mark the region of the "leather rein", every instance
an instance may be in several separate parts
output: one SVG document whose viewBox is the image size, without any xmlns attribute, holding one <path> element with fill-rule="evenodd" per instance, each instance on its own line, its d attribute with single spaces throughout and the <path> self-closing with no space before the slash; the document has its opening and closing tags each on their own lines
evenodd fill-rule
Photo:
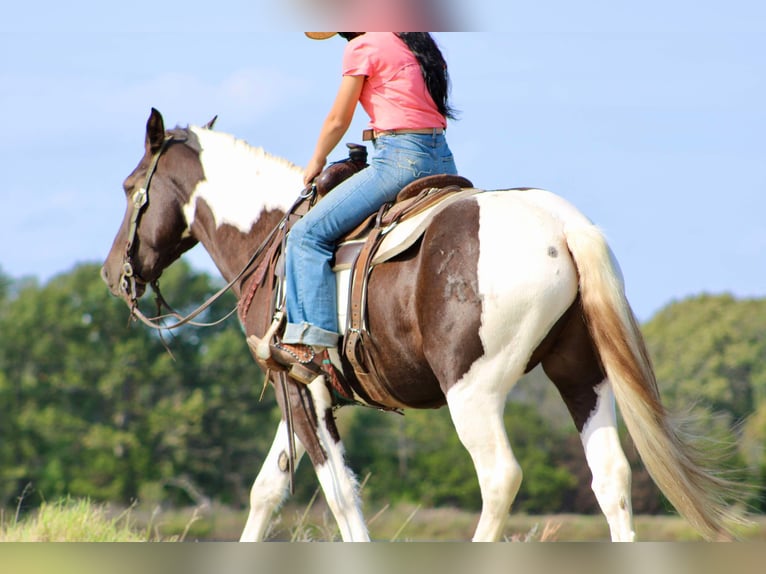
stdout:
<svg viewBox="0 0 766 574">
<path fill-rule="evenodd" d="M 202 327 L 211 327 L 223 322 L 236 312 L 237 306 L 220 319 L 211 323 L 202 323 L 193 321 L 237 283 L 264 253 L 279 229 L 283 227 L 289 216 L 298 204 L 315 192 L 313 185 L 308 195 L 301 193 L 294 206 L 288 210 L 282 219 L 272 230 L 256 250 L 239 273 L 217 292 L 196 309 L 184 317 L 170 307 L 160 293 L 158 279 L 149 283 L 156 295 L 159 310 L 164 305 L 171 313 L 148 318 L 138 307 L 137 280 L 146 284 L 134 270 L 134 260 L 137 234 L 141 216 L 149 201 L 149 192 L 151 181 L 156 171 L 160 158 L 172 143 L 186 141 L 170 133 L 165 138 L 160 148 L 153 155 L 143 186 L 136 190 L 132 197 L 133 211 L 131 216 L 120 282 L 120 287 L 129 301 L 132 317 L 139 320 L 147 326 L 157 330 L 171 330 L 187 325 Z M 175 323 L 168 325 L 163 324 L 167 318 L 178 319 Z"/>
</svg>

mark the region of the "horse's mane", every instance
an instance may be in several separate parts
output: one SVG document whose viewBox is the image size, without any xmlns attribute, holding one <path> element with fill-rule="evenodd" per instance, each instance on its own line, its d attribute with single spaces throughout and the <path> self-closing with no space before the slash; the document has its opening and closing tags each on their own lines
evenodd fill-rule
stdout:
<svg viewBox="0 0 766 574">
<path fill-rule="evenodd" d="M 291 205 L 303 189 L 303 169 L 291 162 L 268 152 L 261 147 L 252 146 L 244 140 L 227 133 L 213 130 L 206 127 L 190 126 L 184 128 L 177 128 L 186 139 L 185 144 L 198 151 L 205 171 L 206 180 L 198 186 L 196 194 L 206 195 L 209 202 L 216 205 L 218 221 L 238 221 L 241 229 L 249 229 L 250 220 L 264 209 L 285 209 Z"/>
<path fill-rule="evenodd" d="M 266 161 L 291 170 L 302 172 L 301 167 L 286 159 L 266 151 L 263 147 L 250 145 L 247 141 L 227 133 L 213 130 L 209 128 L 190 125 L 185 127 L 177 127 L 172 130 L 168 130 L 168 133 L 181 135 L 186 138 L 186 145 L 198 152 L 202 151 L 202 147 L 199 140 L 198 134 L 202 133 L 211 134 L 220 141 L 224 142 L 228 141 L 229 145 L 234 149 L 240 150 L 244 150 L 250 153 L 256 161 Z"/>
</svg>

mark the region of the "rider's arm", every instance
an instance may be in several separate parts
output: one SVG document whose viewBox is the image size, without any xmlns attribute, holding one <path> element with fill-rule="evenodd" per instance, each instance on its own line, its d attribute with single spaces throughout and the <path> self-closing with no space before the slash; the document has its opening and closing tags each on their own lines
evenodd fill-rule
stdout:
<svg viewBox="0 0 766 574">
<path fill-rule="evenodd" d="M 351 76 L 347 75 L 342 78 L 341 84 L 332 107 L 323 124 L 313 156 L 305 170 L 304 182 L 307 186 L 324 168 L 328 155 L 340 141 L 350 125 L 361 94 L 365 76 Z"/>
</svg>

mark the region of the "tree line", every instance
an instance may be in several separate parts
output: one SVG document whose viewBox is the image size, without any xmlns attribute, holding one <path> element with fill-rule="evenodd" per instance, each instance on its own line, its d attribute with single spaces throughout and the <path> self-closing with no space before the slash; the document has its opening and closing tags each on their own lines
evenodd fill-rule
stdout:
<svg viewBox="0 0 766 574">
<path fill-rule="evenodd" d="M 124 503 L 139 500 L 181 505 L 211 500 L 237 507 L 247 506 L 249 489 L 273 439 L 279 415 L 272 388 L 264 388 L 263 376 L 252 360 L 236 317 L 212 328 L 187 327 L 161 335 L 129 320 L 126 304 L 109 295 L 98 274 L 98 265 L 84 264 L 41 285 L 34 279 L 13 279 L 0 273 L 0 508 L 14 505 L 23 492 L 28 504 L 69 496 Z M 738 300 L 725 296 L 700 296 L 669 305 L 643 326 L 664 396 L 670 407 L 692 407 L 714 437 L 734 436 L 738 444 L 727 465 L 747 469 L 750 481 L 766 482 L 766 458 L 762 449 L 766 431 L 766 300 Z M 472 463 L 456 437 L 447 411 L 407 411 L 404 416 L 351 406 L 336 413 L 350 465 L 365 482 L 366 501 L 410 501 L 428 505 L 479 509 L 480 497 Z M 532 379 L 521 383 L 510 399 L 504 420 L 525 478 L 514 509 L 529 512 L 598 512 L 577 433 L 553 387 Z M 180 311 L 189 310 L 219 289 L 219 280 L 191 269 L 182 259 L 167 271 L 162 280 L 163 295 Z M 658 513 L 667 508 L 626 438 L 626 451 L 634 467 L 634 511 Z M 317 485 L 307 462 L 299 469 L 296 497 L 308 500 Z M 229 293 L 206 312 L 211 319 L 225 316 L 237 303 Z M 146 297 L 141 306 L 151 313 L 151 300 Z"/>
</svg>

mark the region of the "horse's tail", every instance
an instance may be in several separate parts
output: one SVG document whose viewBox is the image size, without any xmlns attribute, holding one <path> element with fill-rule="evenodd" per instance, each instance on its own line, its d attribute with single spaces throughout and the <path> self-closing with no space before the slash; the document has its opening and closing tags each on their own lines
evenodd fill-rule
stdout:
<svg viewBox="0 0 766 574">
<path fill-rule="evenodd" d="M 621 274 L 603 235 L 595 226 L 582 224 L 565 231 L 567 243 L 579 273 L 579 287 L 585 318 L 592 338 L 629 432 L 648 471 L 657 485 L 680 514 L 707 539 L 728 539 L 733 538 L 730 527 L 744 521 L 728 504 L 726 500 L 738 500 L 743 496 L 741 488 L 712 471 L 702 452 L 681 436 L 679 421 L 672 421 L 661 402 L 658 387 L 646 346 L 635 317 L 625 296 Z"/>
</svg>

